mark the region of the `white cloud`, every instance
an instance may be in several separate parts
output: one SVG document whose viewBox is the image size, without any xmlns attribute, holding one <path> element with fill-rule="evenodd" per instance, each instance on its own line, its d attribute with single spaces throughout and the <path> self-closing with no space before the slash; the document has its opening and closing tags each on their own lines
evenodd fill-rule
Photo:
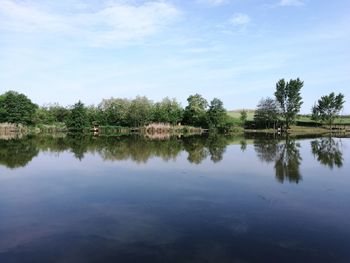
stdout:
<svg viewBox="0 0 350 263">
<path fill-rule="evenodd" d="M 231 24 L 235 26 L 245 26 L 250 23 L 251 19 L 250 18 L 247 14 L 239 13 L 235 13 L 229 20 L 230 24 Z"/>
<path fill-rule="evenodd" d="M 65 13 L 52 13 L 39 7 L 34 5 L 30 5 L 8 0 L 3 0 L 0 6 L 0 18 L 2 22 L 0 26 L 0 30 L 25 32 L 54 33 L 62 33 L 69 36 L 82 39 L 93 45 L 104 45 L 115 44 L 142 39 L 146 37 L 151 36 L 164 29 L 176 20 L 180 15 L 180 11 L 173 5 L 164 1 L 151 1 L 138 5 L 130 3 L 124 1 L 114 2 L 104 6 L 98 10 L 81 12 L 71 14 Z"/>
<path fill-rule="evenodd" d="M 210 5 L 211 6 L 218 6 L 230 3 L 230 0 L 197 0 L 197 3 Z"/>
<path fill-rule="evenodd" d="M 281 0 L 279 3 L 280 6 L 301 6 L 305 4 L 303 0 Z"/>
</svg>

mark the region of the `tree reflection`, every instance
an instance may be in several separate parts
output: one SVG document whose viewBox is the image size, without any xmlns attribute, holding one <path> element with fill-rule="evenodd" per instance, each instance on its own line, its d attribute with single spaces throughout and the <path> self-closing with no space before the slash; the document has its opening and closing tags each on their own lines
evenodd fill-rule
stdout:
<svg viewBox="0 0 350 263">
<path fill-rule="evenodd" d="M 183 143 L 184 141 L 184 150 L 188 152 L 188 157 L 187 159 L 190 163 L 199 164 L 205 159 L 208 157 L 209 153 L 208 149 L 206 147 L 206 140 L 202 138 L 199 137 L 201 136 L 192 136 L 184 138 Z"/>
<path fill-rule="evenodd" d="M 154 157 L 159 157 L 166 161 L 175 159 L 180 153 L 184 151 L 188 153 L 188 162 L 195 164 L 199 164 L 208 157 L 215 163 L 221 161 L 227 146 L 230 141 L 230 137 L 214 134 L 204 136 L 170 137 L 165 140 L 153 139 L 138 135 L 129 136 L 97 137 L 78 135 L 72 135 L 56 137 L 54 136 L 31 136 L 20 139 L 8 140 L 0 140 L 0 164 L 13 168 L 17 167 L 24 166 L 41 151 L 53 152 L 58 154 L 64 151 L 71 151 L 76 159 L 81 160 L 85 157 L 86 153 L 97 153 L 105 160 L 115 161 L 120 160 L 131 160 L 137 163 L 145 163 L 150 159 Z"/>
<path fill-rule="evenodd" d="M 311 142 L 311 147 L 313 155 L 314 155 L 321 164 L 327 166 L 332 169 L 335 167 L 339 168 L 343 166 L 343 155 L 341 147 L 341 143 L 339 140 L 337 141 L 330 137 L 326 138 L 323 138 L 312 141 Z"/>
<path fill-rule="evenodd" d="M 36 146 L 35 142 L 31 139 L 11 139 L 9 140 L 0 140 L 0 164 L 12 169 L 26 166 L 34 157 L 38 155 L 39 150 Z"/>
<path fill-rule="evenodd" d="M 247 148 L 247 141 L 245 140 L 241 140 L 240 143 L 240 148 L 243 153 Z"/>
<path fill-rule="evenodd" d="M 301 145 L 294 140 L 290 140 L 286 139 L 285 144 L 278 144 L 278 156 L 275 163 L 276 177 L 279 182 L 284 182 L 287 178 L 291 182 L 298 183 L 301 179 L 300 169 L 299 169 L 301 162 L 302 158 L 301 158 L 299 149 Z"/>
<path fill-rule="evenodd" d="M 216 134 L 212 134 L 214 135 L 210 135 L 208 139 L 208 145 L 209 153 L 211 157 L 211 160 L 215 163 L 220 162 L 223 158 L 224 152 L 225 154 L 227 143 L 228 145 L 227 139 L 226 137 Z"/>
<path fill-rule="evenodd" d="M 261 161 L 269 163 L 274 163 L 275 175 L 277 180 L 282 183 L 286 180 L 290 182 L 298 183 L 302 177 L 299 168 L 302 160 L 299 149 L 301 145 L 294 140 L 287 137 L 285 140 L 281 141 L 274 139 L 256 139 L 254 142 L 254 147 L 258 157 Z"/>
</svg>

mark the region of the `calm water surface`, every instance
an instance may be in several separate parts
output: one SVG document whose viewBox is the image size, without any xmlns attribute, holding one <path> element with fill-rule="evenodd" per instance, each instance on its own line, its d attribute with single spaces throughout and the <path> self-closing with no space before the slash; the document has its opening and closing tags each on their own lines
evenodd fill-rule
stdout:
<svg viewBox="0 0 350 263">
<path fill-rule="evenodd" d="M 244 138 L 209 136 L 203 137 L 172 138 L 167 140 L 155 140 L 134 136 L 127 137 L 92 138 L 88 137 L 28 137 L 20 139 L 0 140 L 0 262 L 46 262 L 126 262 L 186 262 L 350 262 L 350 138 L 338 138 Z"/>
</svg>

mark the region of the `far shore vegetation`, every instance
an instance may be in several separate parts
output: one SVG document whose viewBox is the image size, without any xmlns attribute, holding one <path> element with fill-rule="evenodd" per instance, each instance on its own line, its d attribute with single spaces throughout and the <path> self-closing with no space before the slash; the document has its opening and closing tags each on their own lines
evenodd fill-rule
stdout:
<svg viewBox="0 0 350 263">
<path fill-rule="evenodd" d="M 200 94 L 191 95 L 187 99 L 187 104 L 184 108 L 176 99 L 165 98 L 158 102 L 154 102 L 144 96 L 138 96 L 134 99 L 116 98 L 103 99 L 98 105 L 86 105 L 80 101 L 69 107 L 65 107 L 56 103 L 39 106 L 32 102 L 26 95 L 13 91 L 8 91 L 0 95 L 0 132 L 8 131 L 27 132 L 45 132 L 49 133 L 58 132 L 86 133 L 91 132 L 106 134 L 112 134 L 129 133 L 133 131 L 151 133 L 200 133 L 204 131 L 210 131 L 222 133 L 251 132 L 323 133 L 336 130 L 348 132 L 350 125 L 350 116 L 340 115 L 345 102 L 344 95 L 332 93 L 322 96 L 315 104 L 308 115 L 301 115 L 300 111 L 303 101 L 300 93 L 305 83 L 298 78 L 287 81 L 281 79 L 276 84 L 276 90 L 272 97 L 262 98 L 258 103 L 256 109 L 251 110 L 227 111 L 219 98 L 208 101 Z"/>
</svg>

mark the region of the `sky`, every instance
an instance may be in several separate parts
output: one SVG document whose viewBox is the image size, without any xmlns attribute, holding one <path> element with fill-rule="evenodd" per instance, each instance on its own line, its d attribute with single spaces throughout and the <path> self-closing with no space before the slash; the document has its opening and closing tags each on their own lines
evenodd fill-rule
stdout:
<svg viewBox="0 0 350 263">
<path fill-rule="evenodd" d="M 11 89 L 25 94 L 39 105 L 57 102 L 63 105 L 71 105 L 80 99 L 87 105 L 97 104 L 104 98 L 116 97 L 131 98 L 141 94 L 157 102 L 165 97 L 176 98 L 185 106 L 187 97 L 198 92 L 209 101 L 215 97 L 222 99 L 227 109 L 255 108 L 260 99 L 273 95 L 276 83 L 280 78 L 290 79 L 298 77 L 304 81 L 302 113 L 309 113 L 312 106 L 323 95 L 333 92 L 345 94 L 346 102 L 343 114 L 350 114 L 350 0 L 344 0 L 173 0 L 59 0 L 0 0 L 0 94 Z"/>
</svg>

